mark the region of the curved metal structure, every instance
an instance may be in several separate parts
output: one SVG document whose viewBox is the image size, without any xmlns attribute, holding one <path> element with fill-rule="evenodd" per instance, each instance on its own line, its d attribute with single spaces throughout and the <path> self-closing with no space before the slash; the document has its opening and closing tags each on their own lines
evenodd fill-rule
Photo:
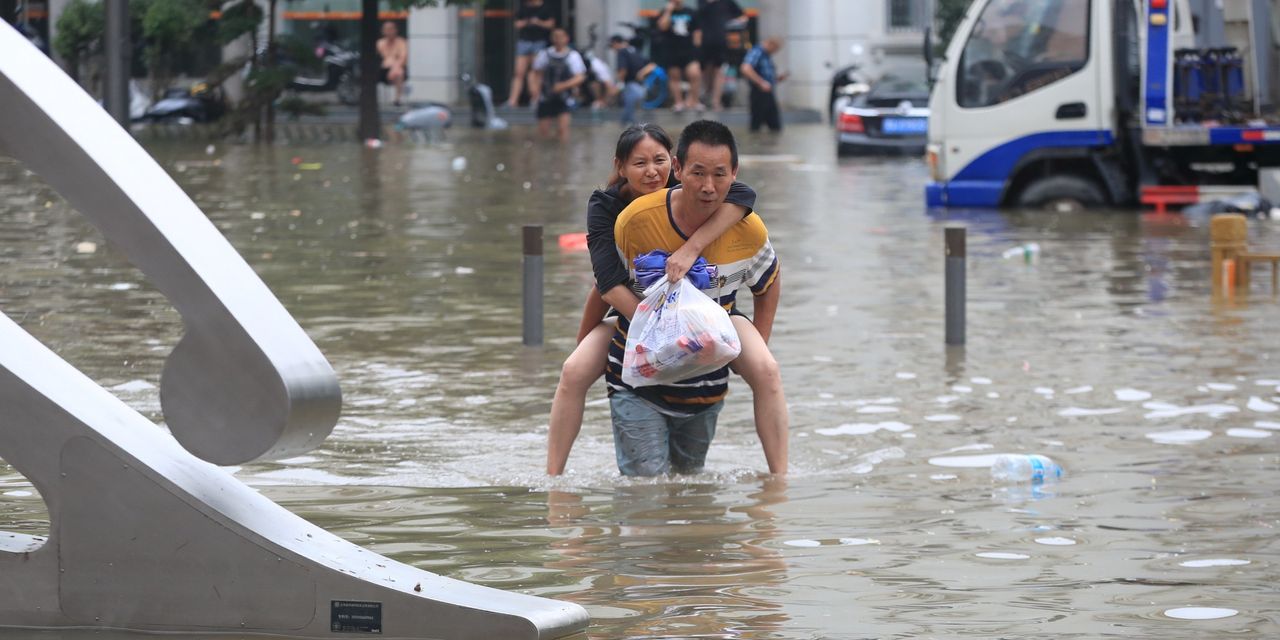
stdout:
<svg viewBox="0 0 1280 640">
<path fill-rule="evenodd" d="M 234 249 L 150 156 L 85 93 L 7 24 L 0 23 L 0 152 L 20 160 L 56 189 L 156 284 L 182 315 L 186 333 L 166 362 L 161 381 L 162 410 L 177 443 L 0 313 L 0 455 L 33 482 L 50 508 L 50 540 L 26 538 L 0 546 L 0 627 L 99 627 L 153 631 L 252 632 L 315 637 L 369 633 L 396 638 L 560 638 L 583 630 L 589 618 L 577 605 L 471 585 L 403 565 L 357 547 L 293 515 L 215 466 L 295 455 L 319 445 L 336 423 L 341 403 L 336 377 L 322 354 Z"/>
</svg>

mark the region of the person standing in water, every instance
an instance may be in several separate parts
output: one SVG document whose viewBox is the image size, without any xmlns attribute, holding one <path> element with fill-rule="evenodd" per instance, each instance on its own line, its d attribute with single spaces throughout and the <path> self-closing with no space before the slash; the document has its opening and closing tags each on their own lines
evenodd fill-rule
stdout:
<svg viewBox="0 0 1280 640">
<path fill-rule="evenodd" d="M 578 336 L 578 345 L 564 363 L 550 414 L 546 471 L 552 476 L 564 473 L 573 443 L 580 432 L 587 393 L 592 384 L 604 374 L 618 314 L 602 321 L 612 304 L 622 316 L 631 316 L 639 299 L 630 287 L 632 280 L 627 266 L 622 262 L 615 244 L 614 226 L 619 214 L 634 199 L 674 184 L 671 157 L 672 142 L 666 132 L 651 123 L 627 127 L 616 142 L 613 172 L 606 188 L 594 191 L 588 203 L 588 241 L 596 285 L 588 293 Z M 787 433 L 789 420 L 778 364 L 754 325 L 743 316 L 732 316 L 742 344 L 742 353 L 730 366 L 752 387 L 755 419 L 758 433 Z M 667 259 L 667 276 L 672 282 L 684 276 L 702 250 L 753 211 L 756 193 L 743 183 L 732 183 L 722 206 Z M 786 470 L 785 453 L 780 465 L 770 460 L 770 469 L 780 474 Z"/>
<path fill-rule="evenodd" d="M 551 33 L 552 47 L 539 52 L 533 61 L 534 95 L 539 132 L 544 137 L 550 137 L 550 124 L 553 119 L 557 121 L 559 139 L 563 142 L 568 141 L 571 111 L 574 106 L 573 90 L 586 81 L 586 66 L 580 54 L 569 46 L 568 32 L 562 28 L 556 28 Z"/>
<path fill-rule="evenodd" d="M 768 126 L 773 132 L 781 131 L 782 126 L 776 94 L 777 84 L 787 79 L 787 73 L 777 73 L 772 56 L 782 48 L 782 41 L 776 37 L 769 37 L 761 44 L 754 47 L 746 56 L 740 67 L 740 75 L 751 83 L 749 108 L 750 118 L 750 131 L 757 131 L 763 126 Z"/>
<path fill-rule="evenodd" d="M 723 110 L 722 97 L 725 81 L 725 77 L 722 68 L 729 59 L 728 30 L 730 23 L 739 24 L 746 22 L 745 12 L 734 0 L 707 0 L 700 5 L 695 18 L 697 24 L 693 42 L 698 48 L 702 74 L 710 86 L 709 100 L 712 110 L 719 111 Z"/>
<path fill-rule="evenodd" d="M 514 69 L 506 106 L 513 108 L 517 106 L 526 78 L 530 71 L 530 65 L 536 55 L 547 47 L 551 30 L 555 28 L 556 23 L 552 9 L 544 4 L 543 0 L 525 0 L 517 11 L 514 23 L 516 31 L 516 57 L 514 63 Z"/>
<path fill-rule="evenodd" d="M 697 56 L 697 49 L 694 45 L 694 32 L 698 29 L 694 11 L 684 5 L 683 0 L 669 0 L 658 19 L 657 25 L 662 35 L 662 61 L 667 72 L 674 111 L 679 112 L 687 108 L 701 110 L 703 106 L 700 99 L 702 75 Z M 689 88 L 687 95 L 683 91 L 684 80 L 688 82 Z"/>
<path fill-rule="evenodd" d="M 617 465 L 625 476 L 651 476 L 669 473 L 695 473 L 702 470 L 727 390 L 729 367 L 668 384 L 634 388 L 624 383 L 622 361 L 633 307 L 623 308 L 610 346 L 606 376 L 609 389 Z M 738 171 L 737 146 L 731 131 L 720 122 L 702 120 L 689 124 L 680 135 L 673 168 L 682 185 L 636 198 L 617 218 L 614 238 L 619 254 L 627 264 L 652 251 L 673 252 L 710 220 L 725 200 Z M 762 221 L 754 212 L 739 220 L 700 253 L 717 274 L 701 286 L 703 292 L 730 313 L 741 316 L 736 307 L 737 289 L 746 288 L 754 295 L 754 317 L 748 321 L 765 344 L 770 337 L 781 291 L 779 264 Z M 787 471 L 787 430 L 758 424 L 757 430 L 770 471 L 779 475 Z M 637 280 L 636 268 L 630 269 L 633 282 Z"/>
</svg>

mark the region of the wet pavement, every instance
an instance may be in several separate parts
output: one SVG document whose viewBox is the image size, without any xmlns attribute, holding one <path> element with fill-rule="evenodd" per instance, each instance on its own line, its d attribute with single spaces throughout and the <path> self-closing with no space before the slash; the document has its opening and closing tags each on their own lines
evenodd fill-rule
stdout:
<svg viewBox="0 0 1280 640">
<path fill-rule="evenodd" d="M 768 480 L 751 421 L 750 390 L 735 379 L 704 474 L 678 479 L 626 481 L 617 476 L 602 384 L 591 390 L 584 429 L 563 479 L 542 475 L 548 405 L 590 281 L 587 254 L 558 248 L 558 235 L 582 231 L 585 197 L 606 179 L 616 130 L 607 126 L 576 128 L 569 146 L 535 140 L 527 126 L 500 133 L 454 129 L 445 144 L 402 143 L 371 150 L 345 145 L 255 147 L 170 144 L 149 147 L 275 292 L 331 360 L 344 385 L 344 416 L 326 445 L 308 456 L 238 469 L 236 475 L 304 517 L 397 560 L 466 581 L 580 602 L 593 614 L 592 638 L 1101 637 L 1273 637 L 1280 632 L 1276 481 L 1280 476 L 1280 303 L 1260 276 L 1249 295 L 1216 302 L 1210 296 L 1207 223 L 1126 213 L 925 212 L 921 190 L 927 171 L 915 157 L 836 159 L 829 128 L 792 126 L 784 137 L 742 134 L 742 179 L 754 186 L 783 267 L 783 298 L 772 346 L 782 366 L 792 414 L 792 474 Z M 176 314 L 147 282 L 39 180 L 0 160 L 0 310 L 157 423 L 159 372 L 182 327 Z M 546 347 L 521 347 L 519 228 L 527 223 L 546 226 Z M 968 227 L 968 346 L 943 348 L 943 227 L 951 222 Z M 1038 488 L 993 486 L 985 465 L 997 452 L 1043 452 L 1065 466 L 1063 482 Z M 0 529 L 36 533 L 49 527 L 39 495 L 11 468 L 0 465 Z M 1253 246 L 1280 248 L 1280 222 L 1251 224 Z M 1032 241 L 1042 249 L 1036 260 L 1003 259 L 1005 250 Z"/>
</svg>

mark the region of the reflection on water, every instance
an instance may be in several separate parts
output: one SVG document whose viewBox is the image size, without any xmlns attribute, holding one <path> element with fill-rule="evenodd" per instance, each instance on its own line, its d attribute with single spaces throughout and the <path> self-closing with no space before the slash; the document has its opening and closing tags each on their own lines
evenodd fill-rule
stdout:
<svg viewBox="0 0 1280 640">
<path fill-rule="evenodd" d="M 618 480 L 602 386 L 595 389 L 565 479 L 541 476 L 547 409 L 590 279 L 586 254 L 559 250 L 556 236 L 581 230 L 585 197 L 605 179 L 615 131 L 584 128 L 567 148 L 531 142 L 529 132 L 456 132 L 447 146 L 221 148 L 209 157 L 201 146 L 158 146 L 152 150 L 318 342 L 342 378 L 346 403 L 340 424 L 323 448 L 295 459 L 243 467 L 236 474 L 295 512 L 377 552 L 454 578 L 581 602 L 593 613 L 592 637 L 784 638 L 1047 635 L 1274 636 L 1278 506 L 1272 494 L 1280 459 L 1280 368 L 1276 361 L 1277 302 L 1260 277 L 1251 296 L 1211 302 L 1205 225 L 1109 213 L 923 212 L 924 164 L 911 158 L 836 161 L 824 127 L 795 127 L 783 138 L 746 136 L 741 177 L 754 186 L 787 275 L 774 341 L 791 400 L 793 473 L 785 482 L 758 478 L 764 465 L 750 417 L 749 389 L 735 381 L 705 473 L 676 481 Z M 42 183 L 9 161 L 0 161 L 0 309 L 149 418 L 161 420 L 155 386 L 165 357 L 179 337 L 181 321 L 151 286 Z M 520 226 L 543 223 L 548 237 L 545 349 L 520 346 Z M 959 222 L 969 227 L 968 347 L 943 348 L 942 226 Z M 1007 452 L 1044 452 L 1067 468 L 1065 481 L 1041 491 L 993 488 L 983 467 L 953 461 Z M 49 530 L 41 499 L 18 473 L 0 465 L 0 529 L 35 535 Z M 1041 245 L 1037 261 L 1002 260 L 1004 250 L 1029 241 Z M 1256 246 L 1280 247 L 1280 224 L 1252 228 Z M 1185 619 L 1187 608 L 1236 610 L 1235 616 Z M 462 173 L 451 168 L 457 155 L 469 159 Z"/>
</svg>

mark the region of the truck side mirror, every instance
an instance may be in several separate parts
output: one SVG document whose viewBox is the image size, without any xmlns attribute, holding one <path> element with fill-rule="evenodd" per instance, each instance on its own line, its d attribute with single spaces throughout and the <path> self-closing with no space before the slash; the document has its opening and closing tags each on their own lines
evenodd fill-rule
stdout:
<svg viewBox="0 0 1280 640">
<path fill-rule="evenodd" d="M 923 34 L 923 53 L 926 64 L 926 77 L 928 86 L 931 92 L 934 84 L 934 57 L 932 47 L 932 26 L 925 26 Z"/>
</svg>

